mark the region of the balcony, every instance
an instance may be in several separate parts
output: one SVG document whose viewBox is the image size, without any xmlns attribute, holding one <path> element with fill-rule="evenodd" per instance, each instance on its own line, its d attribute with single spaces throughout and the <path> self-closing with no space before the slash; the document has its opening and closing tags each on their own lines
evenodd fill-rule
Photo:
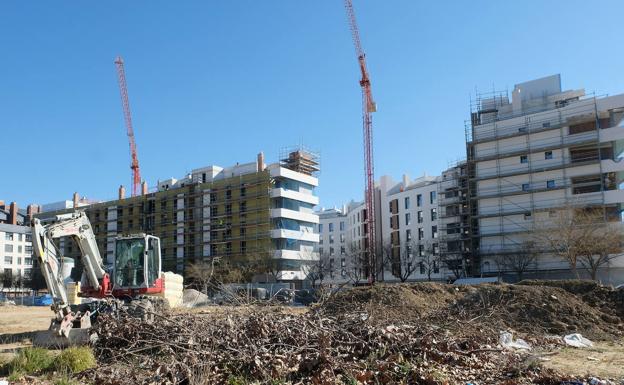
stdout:
<svg viewBox="0 0 624 385">
<path fill-rule="evenodd" d="M 275 167 L 270 170 L 271 177 L 280 177 L 294 180 L 298 181 L 314 186 L 318 186 L 318 179 L 312 176 L 307 175 L 300 173 L 294 171 L 283 167 Z"/>
<path fill-rule="evenodd" d="M 318 252 L 313 251 L 311 252 L 292 250 L 276 250 L 274 253 L 274 259 L 285 259 L 302 260 L 306 260 L 315 261 L 319 259 Z"/>
<path fill-rule="evenodd" d="M 300 240 L 302 241 L 319 242 L 320 235 L 310 232 L 293 230 L 279 229 L 273 229 L 270 234 L 272 238 L 280 238 Z"/>
<path fill-rule="evenodd" d="M 313 223 L 319 224 L 319 218 L 317 214 L 309 213 L 287 209 L 281 208 L 276 209 L 271 209 L 270 214 L 271 218 L 285 218 L 303 221 Z"/>
<path fill-rule="evenodd" d="M 292 190 L 282 189 L 284 188 L 275 188 L 270 190 L 270 198 L 276 198 L 281 197 L 308 203 L 310 204 L 317 205 L 319 204 L 319 197 L 314 195 L 300 192 Z"/>
</svg>

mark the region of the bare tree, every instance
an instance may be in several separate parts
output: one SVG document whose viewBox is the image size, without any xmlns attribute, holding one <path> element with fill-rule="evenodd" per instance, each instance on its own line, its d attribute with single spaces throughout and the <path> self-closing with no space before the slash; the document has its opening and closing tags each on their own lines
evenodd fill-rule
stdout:
<svg viewBox="0 0 624 385">
<path fill-rule="evenodd" d="M 498 256 L 496 260 L 499 271 L 511 271 L 517 274 L 518 281 L 522 280 L 525 273 L 536 268 L 537 263 L 537 259 L 539 252 L 534 241 L 524 241 L 518 249 L 512 252 Z"/>
<path fill-rule="evenodd" d="M 207 260 L 196 261 L 188 265 L 185 270 L 185 274 L 203 293 L 208 294 L 209 289 L 214 282 L 215 263 L 219 261 L 219 257 L 215 257 Z"/>
<path fill-rule="evenodd" d="M 353 242 L 347 249 L 347 251 L 344 256 L 345 262 L 344 266 L 341 266 L 341 275 L 349 282 L 354 285 L 357 285 L 365 278 L 364 275 L 365 268 L 367 261 L 365 261 L 365 254 L 358 248 L 357 248 Z"/>
<path fill-rule="evenodd" d="M 592 279 L 596 279 L 598 270 L 602 267 L 607 265 L 622 252 L 622 240 L 624 235 L 619 224 L 608 222 L 605 218 L 605 214 L 602 208 L 594 209 L 583 207 L 576 207 L 569 204 L 553 212 L 548 219 L 536 224 L 533 233 L 535 239 L 544 243 L 546 249 L 567 262 L 574 275 L 579 279 L 578 265 L 588 271 Z"/>
<path fill-rule="evenodd" d="M 458 279 L 465 275 L 465 268 L 464 261 L 461 256 L 453 253 L 443 254 L 439 252 L 437 243 L 432 243 L 431 247 L 433 248 L 433 254 L 439 254 L 438 258 L 440 263 L 444 268 L 453 273 L 454 278 Z"/>
<path fill-rule="evenodd" d="M 608 266 L 612 260 L 622 255 L 624 243 L 624 232 L 620 223 L 612 223 L 604 222 L 601 213 L 602 212 L 584 212 L 581 216 L 580 221 L 589 227 L 589 231 L 585 232 L 586 238 L 581 246 L 582 250 L 579 259 L 580 264 L 589 272 L 592 280 L 596 280 L 598 271 L 601 267 Z"/>
<path fill-rule="evenodd" d="M 332 275 L 334 268 L 332 261 L 333 261 L 333 257 L 330 257 L 327 253 L 320 255 L 318 259 L 313 261 L 307 265 L 305 270 L 306 278 L 311 283 L 312 287 L 316 287 L 317 281 L 321 287 L 323 282 L 327 277 Z"/>
<path fill-rule="evenodd" d="M 406 282 L 419 267 L 419 258 L 415 250 L 417 245 L 414 241 L 410 240 L 405 242 L 402 246 L 398 245 L 393 245 L 389 242 L 383 245 L 381 249 L 383 267 L 389 270 L 391 274 L 397 278 L 402 282 Z"/>
<path fill-rule="evenodd" d="M 427 276 L 429 282 L 431 280 L 431 275 L 439 273 L 440 266 L 442 260 L 439 252 L 435 246 L 436 244 L 429 240 L 428 240 L 423 243 L 423 253 L 419 257 L 419 263 L 418 261 L 419 268 L 422 268 Z"/>
</svg>

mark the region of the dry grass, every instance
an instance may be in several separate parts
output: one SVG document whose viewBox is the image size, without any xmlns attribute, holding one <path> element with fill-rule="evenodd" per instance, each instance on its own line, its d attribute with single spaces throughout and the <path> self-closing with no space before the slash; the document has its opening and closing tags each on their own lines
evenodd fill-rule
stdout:
<svg viewBox="0 0 624 385">
<path fill-rule="evenodd" d="M 586 349 L 580 349 L 568 347 L 561 349 L 557 354 L 553 354 L 548 356 L 549 361 L 544 361 L 544 366 L 574 375 L 581 376 L 589 374 L 603 378 L 620 378 L 624 377 L 624 338 L 618 341 L 602 342 L 594 342 L 594 347 Z"/>
</svg>

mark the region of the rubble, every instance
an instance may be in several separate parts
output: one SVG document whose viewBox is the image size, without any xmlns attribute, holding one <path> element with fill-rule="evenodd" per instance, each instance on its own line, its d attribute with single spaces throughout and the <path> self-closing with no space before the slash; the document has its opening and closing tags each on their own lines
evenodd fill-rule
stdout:
<svg viewBox="0 0 624 385">
<path fill-rule="evenodd" d="M 561 338 L 547 338 L 552 323 L 561 316 L 560 310 L 574 309 L 574 319 L 583 319 L 597 314 L 594 326 L 565 319 L 565 330 L 614 336 L 621 332 L 622 320 L 617 323 L 600 318 L 600 311 L 564 289 L 553 287 L 494 285 L 458 288 L 440 284 L 412 284 L 358 288 L 336 292 L 306 312 L 289 312 L 273 306 L 239 306 L 225 312 L 184 313 L 176 312 L 147 323 L 133 317 L 102 315 L 97 325 L 98 340 L 94 346 L 100 367 L 81 373 L 82 379 L 95 384 L 260 384 L 271 383 L 294 384 L 467 384 L 558 384 L 576 379 L 546 369 L 525 349 L 507 349 L 499 340 L 500 330 L 507 330 L 522 338 L 535 350 L 554 344 L 563 345 Z"/>
</svg>

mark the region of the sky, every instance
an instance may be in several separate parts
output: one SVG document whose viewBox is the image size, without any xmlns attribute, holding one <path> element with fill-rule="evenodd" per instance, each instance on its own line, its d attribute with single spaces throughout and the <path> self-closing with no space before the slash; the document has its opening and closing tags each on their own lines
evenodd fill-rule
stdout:
<svg viewBox="0 0 624 385">
<path fill-rule="evenodd" d="M 7 0 L 0 2 L 0 123 L 2 166 L 0 200 L 17 201 L 20 206 L 71 199 L 74 190 L 91 199 L 115 199 L 119 185 L 131 186 L 130 158 L 114 63 L 115 56 L 123 56 L 142 177 L 152 186 L 169 177 L 181 178 L 192 169 L 214 164 L 224 166 L 254 161 L 259 150 L 270 163 L 277 160 L 283 148 L 302 144 L 321 153 L 318 194 L 323 208 L 362 199 L 364 180 L 363 147 L 359 71 L 342 0 L 114 1 L 29 1 Z M 374 121 L 375 176 L 390 175 L 397 181 L 405 173 L 412 177 L 438 174 L 452 162 L 464 157 L 464 121 L 469 118 L 470 97 L 477 91 L 512 90 L 514 84 L 560 72 L 564 89 L 584 88 L 599 95 L 624 93 L 621 39 L 621 18 L 624 1 L 479 1 L 353 0 L 377 106 Z"/>
</svg>

